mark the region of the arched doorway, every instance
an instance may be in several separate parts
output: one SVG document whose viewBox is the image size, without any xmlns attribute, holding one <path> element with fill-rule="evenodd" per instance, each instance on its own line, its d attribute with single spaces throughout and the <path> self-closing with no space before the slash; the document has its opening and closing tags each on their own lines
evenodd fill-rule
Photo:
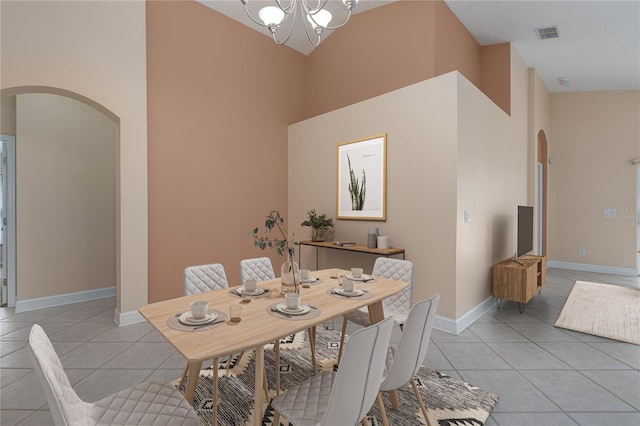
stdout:
<svg viewBox="0 0 640 426">
<path fill-rule="evenodd" d="M 547 239 L 547 190 L 548 182 L 547 178 L 548 156 L 547 140 L 544 130 L 540 130 L 537 135 L 538 141 L 538 158 L 537 158 L 539 174 L 538 179 L 538 211 L 539 243 L 539 253 L 546 257 Z"/>
<path fill-rule="evenodd" d="M 2 89 L 2 98 L 15 97 L 15 121 L 21 124 L 14 127 L 20 157 L 16 165 L 18 192 L 22 198 L 17 204 L 20 221 L 17 225 L 18 248 L 15 253 L 17 280 L 9 290 L 17 297 L 16 312 L 45 307 L 47 303 L 56 304 L 67 303 L 68 294 L 89 299 L 116 293 L 116 251 L 119 240 L 116 233 L 117 209 L 116 171 L 120 129 L 118 117 L 100 104 L 74 92 L 58 88 L 29 86 Z M 48 279 L 38 279 L 39 270 L 47 269 Z M 36 263 L 40 268 L 27 267 Z M 42 144 L 32 143 L 40 139 Z"/>
</svg>

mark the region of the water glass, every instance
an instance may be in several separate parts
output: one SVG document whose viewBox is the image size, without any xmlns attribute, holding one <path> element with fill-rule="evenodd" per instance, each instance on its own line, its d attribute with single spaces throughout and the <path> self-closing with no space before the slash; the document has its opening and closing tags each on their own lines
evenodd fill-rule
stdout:
<svg viewBox="0 0 640 426">
<path fill-rule="evenodd" d="M 233 322 L 239 322 L 241 321 L 242 307 L 241 305 L 232 305 L 229 307 L 230 321 Z"/>
</svg>

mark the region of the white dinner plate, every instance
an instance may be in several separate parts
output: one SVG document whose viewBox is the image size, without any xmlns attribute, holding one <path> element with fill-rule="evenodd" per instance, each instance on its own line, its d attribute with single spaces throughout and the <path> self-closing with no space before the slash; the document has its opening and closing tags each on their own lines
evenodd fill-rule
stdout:
<svg viewBox="0 0 640 426">
<path fill-rule="evenodd" d="M 179 321 L 183 324 L 188 325 L 203 325 L 214 321 L 218 316 L 215 312 L 207 313 L 203 319 L 194 319 L 192 316 L 191 311 L 186 311 L 179 317 Z"/>
<path fill-rule="evenodd" d="M 302 303 L 299 310 L 291 310 L 287 308 L 286 303 L 283 302 L 276 305 L 276 309 L 281 312 L 284 313 L 291 315 L 303 315 L 309 313 L 311 308 L 306 304 Z"/>
<path fill-rule="evenodd" d="M 340 294 L 347 296 L 355 297 L 360 296 L 364 294 L 364 291 L 360 289 L 356 288 L 351 292 L 349 292 L 345 291 L 342 287 L 337 287 L 333 289 L 334 292 Z"/>
<path fill-rule="evenodd" d="M 367 281 L 372 279 L 372 276 L 368 275 L 361 275 L 361 277 L 356 278 L 349 274 L 350 275 L 345 275 L 345 278 L 355 281 Z"/>
<path fill-rule="evenodd" d="M 254 291 L 247 291 L 244 287 L 240 287 L 239 289 L 238 287 L 238 293 L 243 294 L 245 294 L 249 296 L 257 296 L 262 294 L 266 292 L 266 288 L 261 287 L 257 287 Z"/>
</svg>

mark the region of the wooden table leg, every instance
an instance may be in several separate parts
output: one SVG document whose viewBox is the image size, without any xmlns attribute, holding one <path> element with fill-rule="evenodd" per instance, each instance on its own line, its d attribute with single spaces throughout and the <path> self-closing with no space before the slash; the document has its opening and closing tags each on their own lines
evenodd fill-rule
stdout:
<svg viewBox="0 0 640 426">
<path fill-rule="evenodd" d="M 375 324 L 383 320 L 384 320 L 384 313 L 382 303 L 380 300 L 369 305 L 368 304 L 368 308 L 371 324 Z"/>
<path fill-rule="evenodd" d="M 275 341 L 274 346 L 275 363 L 276 385 L 276 395 L 280 395 L 280 353 L 279 348 L 280 342 L 280 338 L 279 338 Z"/>
<path fill-rule="evenodd" d="M 262 345 L 255 348 L 255 376 L 254 399 L 254 426 L 261 426 L 262 422 L 262 398 L 264 370 L 264 346 Z"/>
<path fill-rule="evenodd" d="M 212 422 L 213 426 L 218 426 L 217 415 L 218 393 L 218 376 L 219 364 L 219 360 L 216 356 L 213 361 L 212 378 L 212 387 L 213 385 L 212 394 Z"/>
<path fill-rule="evenodd" d="M 193 362 L 189 363 L 189 367 L 187 379 L 187 385 L 185 391 L 185 399 L 191 404 L 193 404 L 196 389 L 202 364 L 202 362 Z"/>
<path fill-rule="evenodd" d="M 310 343 L 311 355 L 311 360 L 314 373 L 316 375 L 318 371 L 317 367 L 316 352 L 316 326 L 314 326 L 310 328 L 309 327 L 308 331 Z"/>
</svg>

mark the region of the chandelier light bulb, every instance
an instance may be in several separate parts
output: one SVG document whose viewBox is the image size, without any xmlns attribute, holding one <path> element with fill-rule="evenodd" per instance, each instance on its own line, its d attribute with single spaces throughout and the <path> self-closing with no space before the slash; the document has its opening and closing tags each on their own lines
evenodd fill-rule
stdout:
<svg viewBox="0 0 640 426">
<path fill-rule="evenodd" d="M 327 28 L 332 18 L 332 14 L 324 8 L 313 14 L 308 14 L 307 17 L 308 20 L 311 24 L 314 29 L 317 29 L 317 27 L 321 27 L 323 29 Z"/>
<path fill-rule="evenodd" d="M 282 9 L 274 6 L 268 6 L 261 9 L 258 14 L 259 18 L 263 21 L 265 25 L 269 27 L 273 26 L 277 27 L 284 20 L 285 14 Z"/>
<path fill-rule="evenodd" d="M 345 6 L 346 6 L 348 10 L 352 10 L 352 9 L 358 2 L 358 0 L 342 0 Z"/>
<path fill-rule="evenodd" d="M 275 0 L 275 6 L 266 6 L 259 10 L 257 18 L 250 10 L 249 3 L 260 3 L 264 4 L 264 0 L 240 0 L 249 19 L 254 23 L 268 29 L 275 43 L 279 45 L 286 44 L 293 33 L 296 22 L 296 16 L 299 16 L 302 25 L 309 41 L 313 46 L 318 46 L 322 35 L 325 31 L 338 29 L 347 24 L 355 7 L 359 0 L 343 0 L 339 2 L 335 0 L 317 0 L 313 2 L 309 0 Z M 337 18 L 338 22 L 330 23 L 335 17 L 323 7 L 328 4 L 339 7 Z M 305 15 L 309 24 L 304 22 Z"/>
</svg>

